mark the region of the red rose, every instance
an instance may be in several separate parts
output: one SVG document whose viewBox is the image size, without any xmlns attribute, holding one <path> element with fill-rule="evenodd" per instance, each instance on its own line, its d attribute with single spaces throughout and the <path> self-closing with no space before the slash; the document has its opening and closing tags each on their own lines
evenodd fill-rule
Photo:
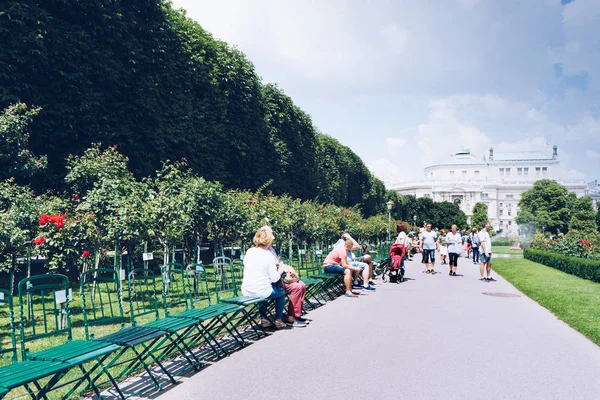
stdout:
<svg viewBox="0 0 600 400">
<path fill-rule="evenodd" d="M 62 214 L 58 213 L 50 216 L 48 220 L 51 224 L 52 223 L 59 229 L 64 227 L 64 222 L 65 216 Z"/>
<path fill-rule="evenodd" d="M 46 240 L 44 236 L 41 236 L 36 238 L 32 241 L 34 245 L 38 246 L 42 245 L 45 241 Z"/>
<path fill-rule="evenodd" d="M 79 200 L 79 196 L 77 194 L 73 194 L 71 198 L 72 198 L 73 201 L 75 201 Z"/>
<path fill-rule="evenodd" d="M 42 213 L 40 217 L 39 224 L 41 226 L 45 226 L 50 220 L 50 216 L 46 214 Z"/>
<path fill-rule="evenodd" d="M 82 256 L 86 258 L 90 256 L 91 253 L 89 251 L 85 250 L 84 250 L 82 254 Z"/>
</svg>

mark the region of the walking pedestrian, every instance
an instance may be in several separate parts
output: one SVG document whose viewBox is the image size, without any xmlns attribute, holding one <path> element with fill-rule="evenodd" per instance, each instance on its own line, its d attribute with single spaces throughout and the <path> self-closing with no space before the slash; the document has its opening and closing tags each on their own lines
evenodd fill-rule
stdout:
<svg viewBox="0 0 600 400">
<path fill-rule="evenodd" d="M 490 237 L 487 231 L 488 226 L 488 222 L 485 222 L 482 228 L 478 234 L 480 241 L 481 250 L 479 255 L 480 261 L 480 273 L 481 277 L 480 280 L 486 282 L 490 282 L 497 281 L 491 276 L 492 252 L 492 246 Z"/>
<path fill-rule="evenodd" d="M 446 237 L 447 233 L 443 228 L 440 232 L 439 248 L 441 263 L 441 265 L 446 265 L 448 260 L 447 261 L 448 255 L 448 249 L 446 241 Z"/>
<path fill-rule="evenodd" d="M 474 227 L 471 234 L 471 248 L 472 254 L 473 264 L 478 264 L 479 262 L 479 252 L 480 242 L 478 234 L 478 230 Z"/>
<path fill-rule="evenodd" d="M 422 237 L 421 250 L 423 253 L 423 258 L 422 262 L 426 265 L 426 273 L 435 274 L 435 253 L 436 249 L 439 249 L 439 242 L 436 233 L 432 231 L 432 226 L 429 222 L 426 225 L 425 231 L 422 232 Z"/>
<path fill-rule="evenodd" d="M 446 243 L 448 244 L 449 266 L 449 276 L 456 276 L 457 264 L 462 250 L 461 247 L 462 240 L 461 235 L 457 230 L 457 226 L 452 224 L 451 231 L 446 236 Z"/>
</svg>

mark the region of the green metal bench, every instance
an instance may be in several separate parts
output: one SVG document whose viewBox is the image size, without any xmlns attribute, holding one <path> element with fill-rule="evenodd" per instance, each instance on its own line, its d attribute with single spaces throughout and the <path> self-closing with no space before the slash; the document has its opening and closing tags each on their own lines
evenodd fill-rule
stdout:
<svg viewBox="0 0 600 400">
<path fill-rule="evenodd" d="M 13 299 L 11 293 L 5 289 L 0 289 L 0 305 L 8 306 L 9 324 L 12 347 L 2 349 L 1 354 L 12 353 L 11 358 L 12 364 L 0 367 L 0 399 L 4 398 L 11 390 L 23 387 L 28 393 L 32 399 L 47 399 L 47 393 L 55 388 L 57 384 L 66 374 L 72 367 L 61 362 L 29 361 L 17 361 L 16 331 L 14 318 Z M 40 383 L 43 379 L 46 383 Z"/>
<path fill-rule="evenodd" d="M 245 346 L 245 342 L 242 336 L 237 329 L 237 325 L 235 322 L 244 310 L 243 306 L 232 304 L 212 304 L 212 300 L 205 267 L 200 263 L 195 263 L 187 266 L 185 275 L 186 291 L 189 301 L 189 305 L 186 310 L 178 314 L 172 316 L 176 318 L 189 318 L 194 319 L 197 323 L 197 334 L 193 336 L 189 334 L 189 347 L 195 347 L 202 341 L 210 346 L 213 352 L 214 356 L 218 358 L 221 354 L 227 357 L 228 353 L 223 347 L 217 338 L 224 329 L 241 347 Z"/>
<path fill-rule="evenodd" d="M 326 300 L 333 300 L 344 293 L 343 282 L 343 275 L 337 274 L 323 273 L 323 266 L 322 266 L 324 258 L 321 250 L 315 250 L 311 256 L 311 268 L 312 272 L 310 277 L 314 279 L 319 279 L 323 281 L 322 294 Z"/>
<path fill-rule="evenodd" d="M 162 363 L 165 353 L 159 351 L 158 344 L 171 334 L 167 331 L 156 327 L 138 326 L 137 322 L 139 318 L 149 315 L 159 318 L 155 276 L 151 270 L 139 268 L 131 271 L 128 276 L 128 298 L 132 326 L 126 328 L 124 323 L 122 301 L 119 295 L 123 289 L 115 270 L 103 269 L 89 271 L 91 275 L 85 278 L 86 285 L 98 289 L 98 285 L 93 284 L 103 275 L 107 285 L 104 294 L 109 299 L 111 304 L 115 304 L 113 297 L 117 295 L 118 306 L 110 308 L 110 318 L 122 321 L 121 330 L 105 336 L 92 338 L 94 342 L 107 343 L 119 346 L 119 349 L 107 365 L 107 368 L 113 368 L 120 365 L 126 364 L 125 368 L 118 374 L 117 381 L 136 372 L 140 367 L 144 369 L 154 383 L 158 390 L 163 390 L 155 374 L 150 368 L 150 364 L 156 364 L 173 385 L 178 383 Z M 133 352 L 134 357 L 122 360 L 123 356 L 129 351 Z M 121 397 L 125 397 L 115 383 L 114 386 Z M 84 314 L 89 319 L 89 312 L 84 306 Z"/>
<path fill-rule="evenodd" d="M 236 323 L 236 327 L 245 325 L 249 325 L 254 332 L 257 338 L 268 335 L 260 323 L 260 307 L 263 303 L 268 302 L 268 299 L 257 296 L 238 296 L 238 284 L 234 267 L 230 258 L 226 257 L 216 257 L 213 261 L 215 287 L 217 302 L 222 303 L 234 304 L 243 307 L 242 316 Z"/>
<path fill-rule="evenodd" d="M 104 365 L 104 361 L 120 347 L 106 343 L 96 343 L 85 340 L 72 340 L 71 318 L 69 306 L 69 282 L 67 276 L 56 274 L 46 274 L 27 278 L 19 282 L 18 286 L 20 306 L 20 330 L 22 359 L 33 361 L 59 362 L 71 367 L 68 369 L 78 369 L 82 373 L 81 377 L 54 387 L 55 389 L 76 383 L 64 397 L 69 398 L 83 384 L 87 382 L 90 388 L 100 397 L 99 389 L 91 377 L 98 369 L 111 380 L 114 380 Z M 28 346 L 31 342 L 50 337 L 55 338 L 65 337 L 66 342 L 54 347 L 32 353 Z"/>
</svg>

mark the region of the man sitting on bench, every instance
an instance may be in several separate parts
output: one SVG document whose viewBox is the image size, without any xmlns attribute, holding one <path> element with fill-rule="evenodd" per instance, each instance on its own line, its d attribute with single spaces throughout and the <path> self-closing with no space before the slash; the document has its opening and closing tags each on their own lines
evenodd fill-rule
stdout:
<svg viewBox="0 0 600 400">
<path fill-rule="evenodd" d="M 345 296 L 348 297 L 357 297 L 352 292 L 352 276 L 353 272 L 357 273 L 362 271 L 364 275 L 364 269 L 350 265 L 347 261 L 347 254 L 353 247 L 353 242 L 350 240 L 345 240 L 343 247 L 336 247 L 328 254 L 323 263 L 323 268 L 325 273 L 344 275 L 344 282 L 346 291 Z"/>
</svg>

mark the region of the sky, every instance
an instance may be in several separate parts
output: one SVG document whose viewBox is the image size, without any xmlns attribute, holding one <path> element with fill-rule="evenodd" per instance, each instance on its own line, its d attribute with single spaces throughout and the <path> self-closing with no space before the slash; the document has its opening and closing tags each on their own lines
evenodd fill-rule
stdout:
<svg viewBox="0 0 600 400">
<path fill-rule="evenodd" d="M 458 150 L 467 149 L 479 157 L 486 155 L 491 146 L 497 152 L 526 150 L 552 152 L 552 145 L 557 145 L 561 164 L 561 179 L 600 179 L 600 0 L 326 0 L 221 0 L 217 1 L 173 0 L 174 7 L 187 9 L 187 15 L 197 21 L 216 38 L 227 42 L 245 53 L 265 83 L 275 83 L 308 114 L 319 131 L 335 138 L 359 155 L 375 175 L 384 181 L 389 189 L 399 182 L 416 180 L 422 176 L 424 167 L 446 160 Z"/>
</svg>

